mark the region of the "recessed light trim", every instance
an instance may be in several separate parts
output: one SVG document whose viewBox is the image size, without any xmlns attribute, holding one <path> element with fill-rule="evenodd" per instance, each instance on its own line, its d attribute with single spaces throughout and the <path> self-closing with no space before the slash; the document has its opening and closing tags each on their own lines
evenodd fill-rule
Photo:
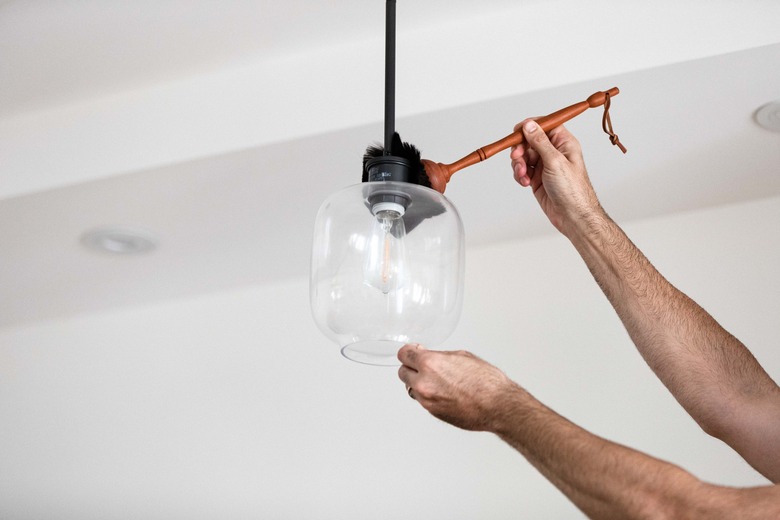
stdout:
<svg viewBox="0 0 780 520">
<path fill-rule="evenodd" d="M 90 250 L 102 253 L 125 256 L 138 255 L 148 253 L 157 248 L 157 241 L 149 234 L 143 231 L 125 228 L 100 228 L 87 231 L 81 237 L 81 242 L 83 246 Z"/>
<path fill-rule="evenodd" d="M 755 113 L 755 120 L 759 126 L 770 131 L 776 132 L 780 132 L 780 100 L 778 101 L 770 102 L 758 109 Z"/>
</svg>

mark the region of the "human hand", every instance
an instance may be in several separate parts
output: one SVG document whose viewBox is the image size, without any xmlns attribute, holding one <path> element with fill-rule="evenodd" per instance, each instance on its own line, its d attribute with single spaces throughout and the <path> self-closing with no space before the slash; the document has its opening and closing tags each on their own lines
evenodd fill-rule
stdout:
<svg viewBox="0 0 780 520">
<path fill-rule="evenodd" d="M 515 126 L 515 131 L 522 129 L 525 136 L 525 142 L 511 149 L 510 158 L 515 180 L 524 187 L 530 186 L 542 209 L 554 226 L 569 237 L 571 227 L 593 211 L 602 211 L 598 200 L 588 177 L 579 142 L 564 126 L 560 126 L 545 134 L 534 120 L 528 119 Z"/>
<path fill-rule="evenodd" d="M 406 384 L 409 395 L 415 399 L 434 416 L 453 425 L 467 430 L 496 432 L 500 429 L 502 420 L 505 416 L 502 410 L 512 403 L 511 395 L 521 389 L 497 368 L 468 352 L 462 351 L 450 352 L 432 351 L 415 344 L 407 344 L 398 351 L 398 358 L 402 363 L 398 373 L 401 380 Z"/>
</svg>

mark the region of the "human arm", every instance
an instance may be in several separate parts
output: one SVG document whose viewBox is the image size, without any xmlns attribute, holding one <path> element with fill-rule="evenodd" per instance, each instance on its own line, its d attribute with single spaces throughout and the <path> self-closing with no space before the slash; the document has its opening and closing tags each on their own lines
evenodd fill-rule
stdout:
<svg viewBox="0 0 780 520">
<path fill-rule="evenodd" d="M 590 518 L 651 519 L 657 518 L 760 519 L 780 517 L 780 487 L 772 486 L 738 489 L 706 484 L 678 467 L 591 434 L 546 407 L 495 367 L 467 352 L 440 352 L 428 350 L 416 345 L 406 345 L 397 353 L 401 363 L 398 376 L 411 390 L 410 394 L 433 415 L 460 428 L 494 433 L 518 451 Z"/>
<path fill-rule="evenodd" d="M 555 128 L 547 137 L 541 130 L 531 132 L 523 125 L 528 145 L 515 148 L 510 155 L 515 178 L 522 185 L 531 187 L 544 212 L 555 226 L 572 242 L 617 313 L 643 358 L 680 403 L 705 431 L 729 444 L 750 464 L 773 482 L 780 482 L 780 390 L 743 344 L 726 331 L 702 308 L 666 280 L 601 207 L 588 178 L 579 144 L 564 127 Z"/>
</svg>

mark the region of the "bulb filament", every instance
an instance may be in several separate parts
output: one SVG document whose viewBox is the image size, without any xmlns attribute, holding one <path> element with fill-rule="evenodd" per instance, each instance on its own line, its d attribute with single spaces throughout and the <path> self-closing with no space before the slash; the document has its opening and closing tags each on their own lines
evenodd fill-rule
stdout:
<svg viewBox="0 0 780 520">
<path fill-rule="evenodd" d="M 405 278 L 406 261 L 404 247 L 405 230 L 402 216 L 399 212 L 390 210 L 377 211 L 373 234 L 367 254 L 365 266 L 365 283 L 378 289 L 384 294 L 388 294 L 402 286 Z"/>
</svg>

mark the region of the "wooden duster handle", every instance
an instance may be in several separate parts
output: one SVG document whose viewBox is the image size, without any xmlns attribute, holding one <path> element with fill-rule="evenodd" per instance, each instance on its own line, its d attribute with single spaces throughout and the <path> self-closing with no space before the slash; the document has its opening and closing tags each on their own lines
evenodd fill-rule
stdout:
<svg viewBox="0 0 780 520">
<path fill-rule="evenodd" d="M 525 140 L 522 131 L 517 131 L 497 141 L 479 149 L 451 164 L 436 163 L 426 159 L 422 160 L 423 165 L 433 188 L 443 194 L 450 178 L 455 172 L 484 160 L 508 148 L 521 144 Z M 609 98 L 619 94 L 619 90 L 616 86 L 606 91 L 600 91 L 593 94 L 584 101 L 579 102 L 535 120 L 545 132 L 552 130 L 588 109 L 604 105 Z M 615 135 L 613 143 L 617 144 L 617 139 Z"/>
</svg>

